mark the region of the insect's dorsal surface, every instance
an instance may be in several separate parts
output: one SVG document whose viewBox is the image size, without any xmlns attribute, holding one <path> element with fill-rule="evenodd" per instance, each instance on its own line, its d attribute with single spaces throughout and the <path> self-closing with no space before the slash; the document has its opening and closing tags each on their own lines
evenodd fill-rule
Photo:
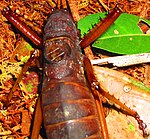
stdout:
<svg viewBox="0 0 150 139">
<path fill-rule="evenodd" d="M 76 64 L 79 64 L 80 59 L 82 59 L 81 52 L 79 45 L 79 42 L 77 34 L 76 26 L 73 21 L 71 16 L 70 15 L 67 11 L 62 9 L 63 10 L 54 10 L 54 11 L 50 16 L 48 19 L 44 29 L 44 39 L 43 37 L 44 45 L 44 56 L 46 60 L 50 65 L 55 71 L 47 72 L 51 78 L 62 78 L 62 76 L 66 76 L 71 73 L 74 72 Z M 52 63 L 53 66 L 51 66 Z M 75 61 L 77 62 L 72 62 Z"/>
<path fill-rule="evenodd" d="M 44 123 L 46 131 L 47 138 L 58 139 L 74 139 L 95 138 L 100 139 L 101 137 L 100 127 L 98 117 L 97 111 L 94 99 L 86 83 L 83 71 L 82 62 L 83 61 L 78 39 L 76 26 L 68 12 L 64 10 L 55 10 L 48 19 L 47 23 L 44 29 L 44 68 L 43 75 L 44 73 L 42 88 L 42 102 Z"/>
</svg>

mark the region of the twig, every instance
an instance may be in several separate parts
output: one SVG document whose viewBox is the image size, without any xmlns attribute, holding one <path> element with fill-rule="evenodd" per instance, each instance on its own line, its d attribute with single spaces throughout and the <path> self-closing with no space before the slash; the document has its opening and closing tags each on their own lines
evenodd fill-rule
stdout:
<svg viewBox="0 0 150 139">
<path fill-rule="evenodd" d="M 141 54 L 135 54 L 131 55 L 119 56 L 106 58 L 100 59 L 91 60 L 91 63 L 94 65 L 98 65 L 109 64 L 113 64 L 113 66 L 121 67 L 134 65 L 139 64 L 146 63 L 150 62 L 150 53 L 143 53 Z"/>
</svg>

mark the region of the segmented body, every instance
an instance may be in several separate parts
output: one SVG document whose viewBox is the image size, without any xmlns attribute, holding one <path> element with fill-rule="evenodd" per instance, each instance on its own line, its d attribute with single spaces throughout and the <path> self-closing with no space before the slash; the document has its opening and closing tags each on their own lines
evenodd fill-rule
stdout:
<svg viewBox="0 0 150 139">
<path fill-rule="evenodd" d="M 97 138 L 97 139 L 101 138 L 100 128 L 99 123 L 97 111 L 93 96 L 92 95 L 90 90 L 87 86 L 83 70 L 82 59 L 82 55 L 79 44 L 79 40 L 77 34 L 77 30 L 75 24 L 67 11 L 63 10 L 55 10 L 48 19 L 46 26 L 45 24 L 44 33 L 45 33 L 44 38 L 44 68 L 43 75 L 44 73 L 42 88 L 42 102 L 44 122 L 45 127 L 46 131 L 47 137 L 51 139 L 76 139 L 93 138 L 91 139 Z"/>
</svg>

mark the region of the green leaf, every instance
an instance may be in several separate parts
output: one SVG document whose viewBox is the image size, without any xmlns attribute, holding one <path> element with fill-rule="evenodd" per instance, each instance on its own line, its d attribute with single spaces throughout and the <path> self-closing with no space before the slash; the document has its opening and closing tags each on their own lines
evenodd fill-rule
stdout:
<svg viewBox="0 0 150 139">
<path fill-rule="evenodd" d="M 27 49 L 31 51 L 32 50 L 33 50 L 32 46 L 28 43 L 26 46 Z"/>
<path fill-rule="evenodd" d="M 147 23 L 148 24 L 150 24 L 150 21 L 142 19 L 141 19 L 137 16 L 125 13 L 122 13 L 120 16 L 108 30 L 94 42 L 92 46 L 101 49 L 106 50 L 110 52 L 121 54 L 135 54 L 149 52 L 150 50 L 150 34 L 143 34 L 143 33 L 138 25 L 139 21 L 141 20 Z M 90 15 L 90 17 L 93 21 L 93 16 L 95 19 L 97 15 Z M 79 26 L 78 26 L 82 31 L 83 27 Z M 80 26 L 83 21 L 81 19 L 80 24 Z M 84 23 L 82 23 L 84 26 L 88 20 Z M 85 32 L 84 29 L 83 31 Z"/>
<path fill-rule="evenodd" d="M 30 57 L 31 56 L 22 56 L 21 58 L 21 62 L 26 63 Z"/>
<path fill-rule="evenodd" d="M 105 12 L 102 13 L 92 14 L 88 16 L 87 16 L 84 18 L 78 21 L 78 29 L 80 29 L 81 33 L 80 31 L 81 35 L 81 38 L 86 34 L 90 31 L 88 30 L 90 30 L 94 27 L 92 26 L 96 26 L 94 25 L 97 24 L 101 19 L 105 18 L 107 13 Z"/>
<path fill-rule="evenodd" d="M 33 91 L 33 87 L 32 83 L 28 83 L 27 88 L 28 92 L 32 92 Z"/>
<path fill-rule="evenodd" d="M 145 84 L 139 81 L 134 80 L 131 78 L 128 80 L 134 85 L 148 92 L 150 92 L 150 88 L 144 85 Z"/>
<path fill-rule="evenodd" d="M 131 123 L 129 123 L 129 127 L 131 131 L 135 131 L 135 126 Z"/>
</svg>

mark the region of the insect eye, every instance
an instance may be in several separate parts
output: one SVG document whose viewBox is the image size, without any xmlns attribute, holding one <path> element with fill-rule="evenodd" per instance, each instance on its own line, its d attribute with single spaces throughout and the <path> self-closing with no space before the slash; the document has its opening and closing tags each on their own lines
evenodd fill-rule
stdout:
<svg viewBox="0 0 150 139">
<path fill-rule="evenodd" d="M 61 61 L 70 54 L 71 51 L 69 46 L 65 41 L 57 40 L 51 40 L 53 41 L 48 41 L 45 43 L 45 47 L 44 56 L 46 60 L 50 63 L 57 63 Z"/>
</svg>

